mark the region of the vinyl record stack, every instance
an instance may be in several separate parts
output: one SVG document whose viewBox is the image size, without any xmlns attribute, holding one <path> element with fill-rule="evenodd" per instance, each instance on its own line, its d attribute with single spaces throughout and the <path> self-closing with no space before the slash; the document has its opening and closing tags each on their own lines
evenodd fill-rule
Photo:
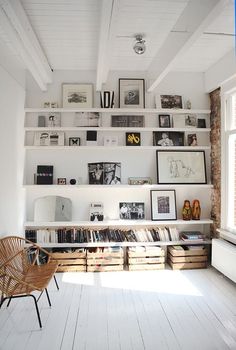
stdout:
<svg viewBox="0 0 236 350">
<path fill-rule="evenodd" d="M 119 247 L 99 247 L 95 248 L 88 248 L 87 253 L 87 272 L 112 271 L 122 271 L 124 268 L 124 253 L 123 248 Z"/>
<path fill-rule="evenodd" d="M 136 247 L 130 247 L 127 249 L 128 261 L 129 270 L 147 270 L 164 269 L 165 267 L 165 253 L 163 248 L 157 246 L 151 247 L 146 247 L 138 246 Z"/>
</svg>

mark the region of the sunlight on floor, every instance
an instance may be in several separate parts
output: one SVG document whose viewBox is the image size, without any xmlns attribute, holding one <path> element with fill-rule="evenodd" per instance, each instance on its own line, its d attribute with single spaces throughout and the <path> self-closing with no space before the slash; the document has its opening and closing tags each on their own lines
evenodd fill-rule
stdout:
<svg viewBox="0 0 236 350">
<path fill-rule="evenodd" d="M 107 288 L 126 289 L 132 290 L 154 292 L 162 294 L 188 295 L 191 296 L 202 296 L 201 293 L 181 271 L 161 270 L 163 271 L 127 271 L 117 272 L 83 273 L 64 273 L 62 280 L 62 282 Z"/>
</svg>

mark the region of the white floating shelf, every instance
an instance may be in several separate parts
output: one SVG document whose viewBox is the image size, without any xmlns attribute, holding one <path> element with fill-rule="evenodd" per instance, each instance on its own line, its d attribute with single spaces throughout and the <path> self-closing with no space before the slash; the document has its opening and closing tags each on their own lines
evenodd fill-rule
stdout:
<svg viewBox="0 0 236 350">
<path fill-rule="evenodd" d="M 31 132 L 44 131 L 42 132 L 55 131 L 65 131 L 63 132 L 70 131 L 86 131 L 90 130 L 103 131 L 117 131 L 121 132 L 126 131 L 137 131 L 147 132 L 158 131 L 162 132 L 165 131 L 169 132 L 174 131 L 184 132 L 188 132 L 192 133 L 193 132 L 197 133 L 202 132 L 209 132 L 212 130 L 209 128 L 191 128 L 193 127 L 185 128 L 177 128 L 173 127 L 169 128 L 149 127 L 138 127 L 134 128 L 130 127 L 67 127 L 61 126 L 63 127 L 24 127 L 25 131 Z"/>
<path fill-rule="evenodd" d="M 193 241 L 189 242 L 178 240 L 180 241 L 167 241 L 145 242 L 109 242 L 79 243 L 37 243 L 40 247 L 47 248 L 80 248 L 101 247 L 113 247 L 117 246 L 119 247 L 152 246 L 163 246 L 184 245 L 209 245 L 211 244 L 211 240 L 198 241 Z"/>
<path fill-rule="evenodd" d="M 166 185 L 160 184 L 155 184 L 133 185 L 126 184 L 112 185 L 95 185 L 91 184 L 71 185 L 58 185 L 54 184 L 56 185 L 24 185 L 23 187 L 27 189 L 34 190 L 45 190 L 43 189 L 52 190 L 60 190 L 64 191 L 65 190 L 69 190 L 67 191 L 78 189 L 76 190 L 83 189 L 102 189 L 102 190 L 106 189 L 110 190 L 117 189 L 141 189 L 139 190 L 148 189 L 162 189 L 167 187 L 168 185 L 168 189 L 171 188 L 175 189 L 176 188 L 182 188 L 182 187 L 186 189 L 186 187 L 191 188 L 197 188 L 212 189 L 214 185 L 210 184 L 170 184 Z"/>
<path fill-rule="evenodd" d="M 156 227 L 154 226 L 181 225 L 190 225 L 209 224 L 213 223 L 213 220 L 209 219 L 193 220 L 187 221 L 180 219 L 176 220 L 157 221 L 147 220 L 108 220 L 100 222 L 83 221 L 49 222 L 25 222 L 25 228 L 43 228 L 76 227 L 128 227 L 147 226 Z"/>
<path fill-rule="evenodd" d="M 28 113 L 46 113 L 57 112 L 66 113 L 85 112 L 89 112 L 112 113 L 119 113 L 121 114 L 126 113 L 143 114 L 148 113 L 177 114 L 208 114 L 212 111 L 209 109 L 157 109 L 143 108 L 145 109 L 137 108 L 105 108 L 107 109 L 99 108 L 83 108 L 79 109 L 75 108 L 74 109 L 62 108 L 25 108 L 25 112 Z"/>
<path fill-rule="evenodd" d="M 76 151 L 92 149 L 108 150 L 112 149 L 121 150 L 135 150 L 137 151 L 144 150 L 192 150 L 190 151 L 197 150 L 210 150 L 210 146 L 171 146 L 167 147 L 159 146 L 33 146 L 29 145 L 31 146 L 24 146 L 26 150 L 63 150 Z"/>
</svg>

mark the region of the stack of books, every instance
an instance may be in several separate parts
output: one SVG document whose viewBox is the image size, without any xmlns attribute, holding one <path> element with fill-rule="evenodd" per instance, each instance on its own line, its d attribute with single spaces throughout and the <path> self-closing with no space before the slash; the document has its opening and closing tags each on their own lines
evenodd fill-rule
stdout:
<svg viewBox="0 0 236 350">
<path fill-rule="evenodd" d="M 204 240 L 204 236 L 201 232 L 197 231 L 185 231 L 181 233 L 181 239 L 184 241 L 202 241 Z"/>
</svg>

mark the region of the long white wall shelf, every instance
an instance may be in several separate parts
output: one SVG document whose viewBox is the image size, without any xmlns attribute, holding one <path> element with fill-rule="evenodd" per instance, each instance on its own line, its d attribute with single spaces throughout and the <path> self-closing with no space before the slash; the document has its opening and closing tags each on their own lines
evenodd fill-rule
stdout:
<svg viewBox="0 0 236 350">
<path fill-rule="evenodd" d="M 184 245 L 210 245 L 212 240 L 196 241 L 187 242 L 185 241 L 180 240 L 178 241 L 167 241 L 145 242 L 106 242 L 100 243 L 102 242 L 86 243 L 36 243 L 41 246 L 39 247 L 48 248 L 77 248 L 108 247 L 112 247 L 116 246 L 123 247 L 144 246 L 163 246 Z"/>
<path fill-rule="evenodd" d="M 180 150 L 210 150 L 210 146 L 171 146 L 167 147 L 159 146 L 96 146 L 98 145 L 90 146 L 39 146 L 35 146 L 29 145 L 31 146 L 23 146 L 28 150 L 64 150 L 77 151 L 85 149 L 103 149 L 110 150 L 108 149 L 129 150 Z"/>
<path fill-rule="evenodd" d="M 38 113 L 63 112 L 69 113 L 80 112 L 90 112 L 111 113 L 152 113 L 173 114 L 208 114 L 211 112 L 210 109 L 153 109 L 145 108 L 147 109 L 131 108 L 97 108 L 84 108 L 78 109 L 56 108 L 25 108 L 25 112 L 28 113 L 35 113 L 40 112 Z"/>
<path fill-rule="evenodd" d="M 100 222 L 83 221 L 49 222 L 40 222 L 29 221 L 24 223 L 25 229 L 42 228 L 49 228 L 82 227 L 122 227 L 150 226 L 153 227 L 157 226 L 178 225 L 185 225 L 208 224 L 212 224 L 213 220 L 205 218 L 200 220 L 190 220 L 188 221 L 180 219 L 176 220 L 154 221 L 150 220 L 108 220 Z"/>
<path fill-rule="evenodd" d="M 44 189 L 51 190 L 60 189 L 64 191 L 64 190 L 85 189 L 97 189 L 99 188 L 103 189 L 107 188 L 111 189 L 111 190 L 115 188 L 118 189 L 156 189 L 158 188 L 163 189 L 168 187 L 168 189 L 183 188 L 199 188 L 212 189 L 214 185 L 210 184 L 187 184 L 189 185 L 183 184 L 170 184 L 166 185 L 160 184 L 155 184 L 133 185 L 126 184 L 112 185 L 94 185 L 90 184 L 72 185 L 58 185 L 54 184 L 56 185 L 24 185 L 23 187 L 27 189 L 33 190 L 37 190 Z"/>
<path fill-rule="evenodd" d="M 66 131 L 86 131 L 90 130 L 103 131 L 121 131 L 119 132 L 134 130 L 145 132 L 157 131 L 161 131 L 161 132 L 165 131 L 169 132 L 170 131 L 193 132 L 209 132 L 212 130 L 209 128 L 198 128 L 194 127 L 184 128 L 177 128 L 173 127 L 169 128 L 149 127 L 138 127 L 134 128 L 130 127 L 93 127 L 89 126 L 87 127 L 25 127 L 25 131 L 30 131 L 34 132 L 39 131 Z"/>
</svg>

